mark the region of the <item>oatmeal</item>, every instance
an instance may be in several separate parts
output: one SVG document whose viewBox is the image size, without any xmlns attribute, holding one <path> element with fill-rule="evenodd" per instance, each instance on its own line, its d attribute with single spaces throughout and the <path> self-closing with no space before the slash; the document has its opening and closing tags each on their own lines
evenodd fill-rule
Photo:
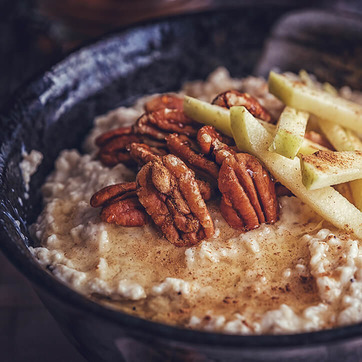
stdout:
<svg viewBox="0 0 362 362">
<path fill-rule="evenodd" d="M 59 279 L 76 290 L 110 307 L 154 321 L 195 329 L 236 334 L 291 333 L 312 331 L 361 321 L 362 299 L 360 291 L 362 287 L 362 250 L 359 239 L 333 226 L 294 196 L 279 197 L 280 213 L 277 221 L 274 212 L 268 223 L 263 222 L 244 232 L 230 227 L 221 214 L 218 199 L 205 202 L 214 225 L 212 237 L 205 237 L 194 245 L 178 247 L 164 237 L 151 221 L 140 227 L 127 227 L 101 221 L 99 209 L 90 207 L 91 196 L 104 187 L 122 182 L 133 182 L 136 178 L 135 169 L 120 163 L 107 167 L 99 161 L 94 141 L 101 134 L 116 127 L 130 125 L 142 114 L 142 99 L 132 108 L 120 108 L 96 119 L 94 128 L 86 140 L 84 156 L 73 150 L 63 150 L 56 162 L 54 171 L 43 186 L 45 208 L 31 229 L 40 244 L 30 249 L 34 256 Z M 284 105 L 269 93 L 265 80 L 251 77 L 241 80 L 231 79 L 225 69 L 219 69 L 209 77 L 208 82 L 194 82 L 185 85 L 182 92 L 210 101 L 218 94 L 232 88 L 247 92 L 256 98 L 274 119 L 278 117 Z M 203 235 L 203 229 L 195 229 Z"/>
</svg>

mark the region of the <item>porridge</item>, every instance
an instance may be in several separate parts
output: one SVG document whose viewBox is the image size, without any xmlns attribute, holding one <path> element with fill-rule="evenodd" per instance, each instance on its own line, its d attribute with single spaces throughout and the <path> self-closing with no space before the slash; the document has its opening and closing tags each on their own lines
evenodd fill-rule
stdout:
<svg viewBox="0 0 362 362">
<path fill-rule="evenodd" d="M 106 186 L 135 181 L 137 168 L 126 162 L 119 162 L 109 167 L 100 162 L 95 140 L 110 129 L 131 125 L 143 112 L 142 107 L 148 99 L 142 99 L 132 108 L 120 108 L 96 119 L 94 128 L 84 143 L 84 155 L 74 150 L 64 150 L 57 159 L 54 171 L 43 186 L 44 208 L 32 230 L 39 244 L 30 249 L 36 259 L 56 277 L 74 289 L 110 307 L 154 321 L 195 329 L 236 334 L 268 334 L 305 332 L 355 323 L 362 320 L 362 255 L 361 240 L 352 233 L 341 230 L 326 221 L 309 206 L 286 191 L 287 196 L 278 195 L 279 212 L 278 219 L 271 217 L 268 223 L 263 222 L 242 232 L 230 226 L 230 219 L 227 223 L 219 209 L 220 196 L 216 195 L 206 203 L 213 226 L 212 234 L 207 234 L 208 226 L 198 217 L 199 229 L 190 236 L 174 241 L 162 223 L 159 229 L 149 218 L 140 220 L 142 226 L 126 227 L 109 222 L 109 215 L 100 217 L 100 209 L 91 207 L 90 200 L 95 193 Z M 277 119 L 285 106 L 269 92 L 265 80 L 251 77 L 241 80 L 231 79 L 225 69 L 218 69 L 204 82 L 187 83 L 180 92 L 210 102 L 216 95 L 229 89 L 238 89 L 255 97 L 272 118 Z M 341 90 L 342 96 L 359 99 L 346 88 Z M 122 213 L 134 213 L 138 217 L 141 205 Z M 183 174 L 175 182 L 181 182 Z M 143 182 L 138 179 L 138 187 Z"/>
</svg>

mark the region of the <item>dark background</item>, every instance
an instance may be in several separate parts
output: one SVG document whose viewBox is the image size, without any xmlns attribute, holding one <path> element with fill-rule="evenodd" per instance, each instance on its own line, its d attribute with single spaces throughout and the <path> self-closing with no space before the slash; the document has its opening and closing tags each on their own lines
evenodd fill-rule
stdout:
<svg viewBox="0 0 362 362">
<path fill-rule="evenodd" d="M 344 1 L 304 1 L 282 0 L 278 1 L 198 0 L 127 0 L 118 2 L 113 0 L 45 0 L 32 1 L 10 0 L 0 0 L 0 106 L 8 101 L 19 86 L 46 69 L 73 49 L 96 36 L 101 35 L 115 28 L 152 17 L 200 10 L 212 7 L 227 7 L 253 3 L 267 4 L 282 7 L 287 11 L 293 8 L 301 8 L 314 6 L 333 8 L 337 11 L 357 12 L 362 14 L 362 0 Z M 85 361 L 65 338 L 50 315 L 43 306 L 27 281 L 0 253 L 0 361 Z"/>
</svg>

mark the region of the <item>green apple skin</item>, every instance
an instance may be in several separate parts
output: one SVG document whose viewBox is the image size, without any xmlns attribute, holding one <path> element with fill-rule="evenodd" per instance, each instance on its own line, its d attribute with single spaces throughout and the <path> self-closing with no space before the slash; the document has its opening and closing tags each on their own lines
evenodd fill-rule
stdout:
<svg viewBox="0 0 362 362">
<path fill-rule="evenodd" d="M 306 127 L 309 116 L 307 112 L 298 111 L 293 108 L 286 106 L 279 118 L 275 135 L 273 141 L 270 146 L 269 150 L 277 153 L 285 157 L 293 159 L 298 153 L 303 143 Z"/>
<path fill-rule="evenodd" d="M 273 94 L 288 106 L 295 108 L 299 110 L 308 112 L 318 117 L 338 124 L 359 132 L 362 128 L 362 106 L 342 98 L 334 96 L 324 91 L 310 87 L 299 81 L 294 81 L 285 76 L 274 72 L 270 72 L 268 82 L 269 88 L 269 92 Z"/>
<path fill-rule="evenodd" d="M 189 96 L 184 96 L 184 111 L 187 116 L 200 123 L 214 126 L 218 130 L 228 136 L 232 137 L 232 133 L 230 125 L 230 110 L 206 102 Z M 311 154 L 321 149 L 325 149 L 325 148 L 305 138 L 304 137 L 299 153 L 304 154 Z M 258 120 L 270 134 L 274 135 L 276 131 L 276 125 L 260 120 Z"/>
<path fill-rule="evenodd" d="M 362 213 L 344 197 L 332 187 L 326 187 L 316 190 L 307 190 L 302 182 L 300 163 L 298 157 L 292 160 L 275 153 L 268 151 L 269 144 L 272 140 L 272 136 L 265 129 L 244 107 L 232 107 L 230 117 L 230 124 L 237 146 L 240 151 L 247 152 L 254 155 L 266 166 L 269 171 L 276 179 L 293 192 L 293 194 L 299 198 L 325 219 L 337 227 L 353 234 L 362 239 Z"/>
<path fill-rule="evenodd" d="M 232 137 L 230 125 L 230 114 L 229 110 L 191 97 L 185 95 L 184 100 L 183 108 L 185 114 L 192 119 L 203 124 L 213 126 L 224 134 L 228 136 Z"/>
<path fill-rule="evenodd" d="M 300 161 L 302 176 L 302 182 L 308 190 L 313 190 L 324 187 L 344 183 L 362 178 L 362 152 L 358 151 L 339 152 L 327 151 L 319 151 L 312 155 L 300 157 Z"/>
<path fill-rule="evenodd" d="M 319 124 L 322 131 L 336 150 L 339 151 L 350 151 L 357 150 L 362 151 L 362 142 L 358 136 L 354 131 L 347 129 L 328 121 L 319 118 Z M 350 182 L 350 187 L 354 203 L 359 210 L 362 211 L 362 180 L 356 180 Z"/>
</svg>

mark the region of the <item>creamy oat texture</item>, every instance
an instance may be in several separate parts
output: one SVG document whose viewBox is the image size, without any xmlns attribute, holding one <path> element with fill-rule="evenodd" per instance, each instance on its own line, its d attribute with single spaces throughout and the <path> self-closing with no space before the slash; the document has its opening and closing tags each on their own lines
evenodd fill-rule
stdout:
<svg viewBox="0 0 362 362">
<path fill-rule="evenodd" d="M 133 108 L 120 108 L 96 119 L 95 127 L 87 139 L 84 147 L 88 154 L 81 155 L 75 150 L 63 151 L 56 162 L 55 170 L 43 187 L 45 207 L 32 229 L 40 245 L 31 249 L 34 256 L 58 278 L 76 290 L 112 307 L 152 320 L 196 329 L 236 334 L 289 333 L 315 330 L 362 321 L 362 251 L 359 240 L 338 230 L 323 220 L 295 197 L 280 197 L 281 210 L 280 219 L 275 225 L 262 225 L 259 229 L 245 233 L 240 233 L 230 228 L 220 215 L 216 204 L 209 203 L 216 230 L 214 237 L 190 248 L 177 248 L 160 236 L 152 225 L 136 228 L 120 227 L 100 222 L 99 209 L 90 208 L 89 201 L 93 193 L 103 187 L 115 183 L 134 180 L 134 173 L 122 165 L 109 169 L 95 159 L 94 138 L 108 129 L 134 122 L 142 112 L 143 99 Z M 261 103 L 275 115 L 281 111 L 281 104 L 269 94 L 264 80 L 250 77 L 243 80 L 232 80 L 225 69 L 219 69 L 210 76 L 207 82 L 195 82 L 184 85 L 183 92 L 210 101 L 216 94 L 231 88 L 242 89 L 257 97 Z"/>
</svg>

